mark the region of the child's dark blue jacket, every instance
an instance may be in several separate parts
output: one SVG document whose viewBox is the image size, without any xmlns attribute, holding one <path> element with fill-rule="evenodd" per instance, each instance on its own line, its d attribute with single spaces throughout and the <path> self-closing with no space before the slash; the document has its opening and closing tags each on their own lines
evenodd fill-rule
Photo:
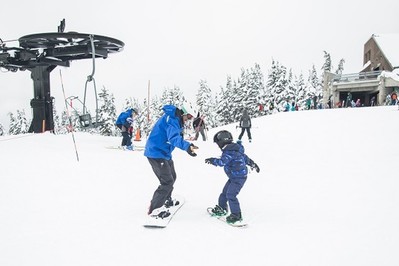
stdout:
<svg viewBox="0 0 399 266">
<path fill-rule="evenodd" d="M 232 143 L 227 145 L 222 149 L 222 153 L 221 158 L 213 158 L 212 164 L 218 166 L 223 166 L 225 172 L 230 179 L 246 178 L 248 173 L 247 165 L 250 165 L 254 162 L 245 154 L 245 150 L 241 143 Z"/>
</svg>

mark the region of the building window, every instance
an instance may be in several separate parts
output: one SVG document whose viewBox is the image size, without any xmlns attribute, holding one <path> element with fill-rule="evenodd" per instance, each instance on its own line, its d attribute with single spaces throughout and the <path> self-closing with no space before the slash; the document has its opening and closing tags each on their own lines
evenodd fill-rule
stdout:
<svg viewBox="0 0 399 266">
<path fill-rule="evenodd" d="M 368 63 L 366 62 L 370 61 L 371 57 L 371 50 L 370 50 L 366 52 L 364 56 L 364 63 Z"/>
</svg>

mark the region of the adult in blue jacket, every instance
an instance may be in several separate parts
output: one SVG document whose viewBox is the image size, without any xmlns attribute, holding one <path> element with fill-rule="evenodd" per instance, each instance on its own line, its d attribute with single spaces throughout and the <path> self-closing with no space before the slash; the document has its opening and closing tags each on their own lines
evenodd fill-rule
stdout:
<svg viewBox="0 0 399 266">
<path fill-rule="evenodd" d="M 164 114 L 155 124 L 147 140 L 144 153 L 148 160 L 155 174 L 159 180 L 160 184 L 154 193 L 148 212 L 149 215 L 164 218 L 170 215 L 167 208 L 178 204 L 178 202 L 172 200 L 172 196 L 173 186 L 176 180 L 176 172 L 174 167 L 174 163 L 172 159 L 172 152 L 176 147 L 186 151 L 192 156 L 197 156 L 194 150 L 198 148 L 184 139 L 183 136 L 184 122 L 193 117 L 187 113 L 184 108 L 180 109 L 172 105 L 165 105 L 163 108 Z"/>
<path fill-rule="evenodd" d="M 133 150 L 132 141 L 131 142 L 132 134 L 134 117 L 138 115 L 137 111 L 133 108 L 129 108 L 129 109 L 121 113 L 118 117 L 115 123 L 116 126 L 121 130 L 122 136 L 122 142 L 121 144 L 122 148 L 125 148 L 129 150 Z"/>
</svg>

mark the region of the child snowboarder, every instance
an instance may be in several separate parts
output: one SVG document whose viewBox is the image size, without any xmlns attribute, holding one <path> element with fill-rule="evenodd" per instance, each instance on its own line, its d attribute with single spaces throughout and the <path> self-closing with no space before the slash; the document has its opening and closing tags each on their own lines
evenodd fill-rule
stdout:
<svg viewBox="0 0 399 266">
<path fill-rule="evenodd" d="M 227 215 L 227 202 L 229 206 L 231 214 L 225 219 L 229 223 L 234 223 L 242 221 L 242 218 L 240 206 L 237 196 L 246 181 L 248 172 L 247 165 L 254 169 L 259 173 L 260 169 L 256 163 L 245 154 L 244 148 L 240 141 L 234 144 L 232 135 L 229 131 L 223 130 L 215 134 L 214 141 L 222 151 L 221 158 L 209 158 L 205 159 L 205 163 L 223 167 L 225 172 L 229 178 L 224 187 L 218 199 L 218 204 L 211 211 L 214 216 L 222 216 Z"/>
</svg>

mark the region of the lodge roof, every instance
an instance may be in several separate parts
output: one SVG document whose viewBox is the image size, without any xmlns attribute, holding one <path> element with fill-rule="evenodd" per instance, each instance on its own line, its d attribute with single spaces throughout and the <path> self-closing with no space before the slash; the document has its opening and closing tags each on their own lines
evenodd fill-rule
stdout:
<svg viewBox="0 0 399 266">
<path fill-rule="evenodd" d="M 399 34 L 373 34 L 371 38 L 373 38 L 388 62 L 390 63 L 393 69 L 395 68 L 399 68 Z"/>
</svg>

